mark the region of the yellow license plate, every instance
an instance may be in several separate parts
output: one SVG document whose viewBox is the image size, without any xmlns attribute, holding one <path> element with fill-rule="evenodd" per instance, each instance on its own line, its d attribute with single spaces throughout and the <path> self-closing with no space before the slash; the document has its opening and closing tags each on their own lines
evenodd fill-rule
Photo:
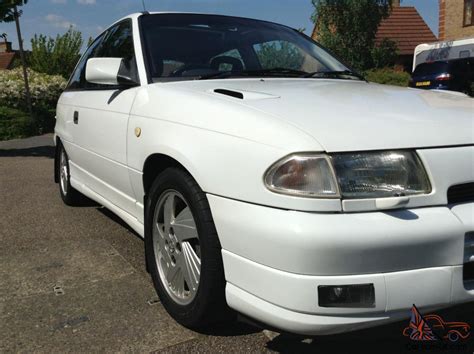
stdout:
<svg viewBox="0 0 474 354">
<path fill-rule="evenodd" d="M 420 82 L 417 82 L 416 85 L 418 87 L 424 86 L 428 86 L 432 83 L 429 81 L 424 81 Z"/>
</svg>

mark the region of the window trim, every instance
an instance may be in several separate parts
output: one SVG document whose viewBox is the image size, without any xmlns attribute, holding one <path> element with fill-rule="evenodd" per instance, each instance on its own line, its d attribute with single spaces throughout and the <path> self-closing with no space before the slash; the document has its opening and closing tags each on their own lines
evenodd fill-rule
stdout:
<svg viewBox="0 0 474 354">
<path fill-rule="evenodd" d="M 65 90 L 62 92 L 68 92 L 91 91 L 109 91 L 124 90 L 134 88 L 126 85 L 104 85 L 97 87 L 90 87 L 70 88 L 70 81 L 76 71 L 77 67 L 81 62 L 85 54 L 89 49 L 96 41 L 100 39 L 101 43 L 106 38 L 107 34 L 111 29 L 124 23 L 129 21 L 130 25 L 132 38 L 133 43 L 134 51 L 135 52 L 135 39 L 133 25 L 133 18 L 126 18 L 111 25 L 97 36 L 91 44 L 86 49 L 83 55 L 79 60 L 73 72 L 72 73 Z M 137 59 L 137 53 L 134 52 L 135 60 Z M 102 43 L 98 44 L 102 46 Z M 138 69 L 137 71 L 139 76 Z"/>
<path fill-rule="evenodd" d="M 474 0 L 464 0 L 463 15 L 463 27 L 469 27 L 474 25 Z M 471 22 L 469 23 L 466 22 L 467 6 L 468 2 L 472 3 L 471 4 Z"/>
</svg>

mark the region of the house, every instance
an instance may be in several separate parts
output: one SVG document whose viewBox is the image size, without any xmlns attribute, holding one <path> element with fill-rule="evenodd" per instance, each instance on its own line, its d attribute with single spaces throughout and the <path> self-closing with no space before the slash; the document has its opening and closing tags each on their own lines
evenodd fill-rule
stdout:
<svg viewBox="0 0 474 354">
<path fill-rule="evenodd" d="M 417 45 L 424 43 L 436 42 L 438 39 L 415 8 L 416 7 L 400 6 L 400 0 L 393 2 L 393 8 L 389 17 L 381 22 L 376 37 L 376 43 L 380 43 L 385 37 L 397 43 L 398 51 L 398 57 L 396 63 L 397 66 L 401 67 L 410 73 L 413 61 L 414 51 Z"/>
<path fill-rule="evenodd" d="M 11 69 L 13 65 L 14 60 L 17 56 L 17 52 L 12 50 L 11 42 L 3 41 L 4 42 L 0 42 L 0 70 L 4 70 Z"/>
<path fill-rule="evenodd" d="M 447 41 L 466 38 L 470 37 L 474 37 L 474 0 L 439 0 L 439 39 L 442 41 Z"/>
</svg>

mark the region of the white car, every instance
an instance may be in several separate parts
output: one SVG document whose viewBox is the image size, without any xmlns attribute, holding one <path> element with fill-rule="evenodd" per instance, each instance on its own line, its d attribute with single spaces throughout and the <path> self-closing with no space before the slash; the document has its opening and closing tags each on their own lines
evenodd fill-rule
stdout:
<svg viewBox="0 0 474 354">
<path fill-rule="evenodd" d="M 422 310 L 446 307 L 474 300 L 474 131 L 473 100 L 463 95 L 370 84 L 305 35 L 287 27 L 267 22 L 226 16 L 171 13 L 141 13 L 128 16 L 109 27 L 86 50 L 58 103 L 55 136 L 57 149 L 55 174 L 64 203 L 74 205 L 82 193 L 113 211 L 144 238 L 147 266 L 164 307 L 178 322 L 193 329 L 222 319 L 234 310 L 273 328 L 306 335 L 339 333 L 407 318 L 414 303 Z"/>
</svg>

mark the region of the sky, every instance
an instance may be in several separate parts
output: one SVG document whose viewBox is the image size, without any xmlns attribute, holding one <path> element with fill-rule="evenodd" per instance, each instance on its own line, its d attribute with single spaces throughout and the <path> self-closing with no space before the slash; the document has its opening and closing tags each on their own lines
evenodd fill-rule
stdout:
<svg viewBox="0 0 474 354">
<path fill-rule="evenodd" d="M 77 30 L 81 31 L 86 42 L 89 37 L 95 37 L 112 23 L 118 19 L 131 13 L 143 11 L 142 0 L 29 0 L 28 4 L 23 7 L 23 14 L 21 22 L 25 48 L 31 48 L 31 39 L 35 33 L 54 37 L 65 32 L 71 25 Z M 271 21 L 287 25 L 294 28 L 305 28 L 307 34 L 312 34 L 313 24 L 310 19 L 313 11 L 311 0 L 144 0 L 148 11 L 174 11 L 212 13 L 247 17 Z M 436 35 L 438 34 L 438 0 L 402 0 L 402 6 L 415 6 L 425 20 Z M 0 23 L 0 34 L 6 33 L 9 41 L 13 42 L 14 49 L 19 48 L 14 24 Z"/>
</svg>

